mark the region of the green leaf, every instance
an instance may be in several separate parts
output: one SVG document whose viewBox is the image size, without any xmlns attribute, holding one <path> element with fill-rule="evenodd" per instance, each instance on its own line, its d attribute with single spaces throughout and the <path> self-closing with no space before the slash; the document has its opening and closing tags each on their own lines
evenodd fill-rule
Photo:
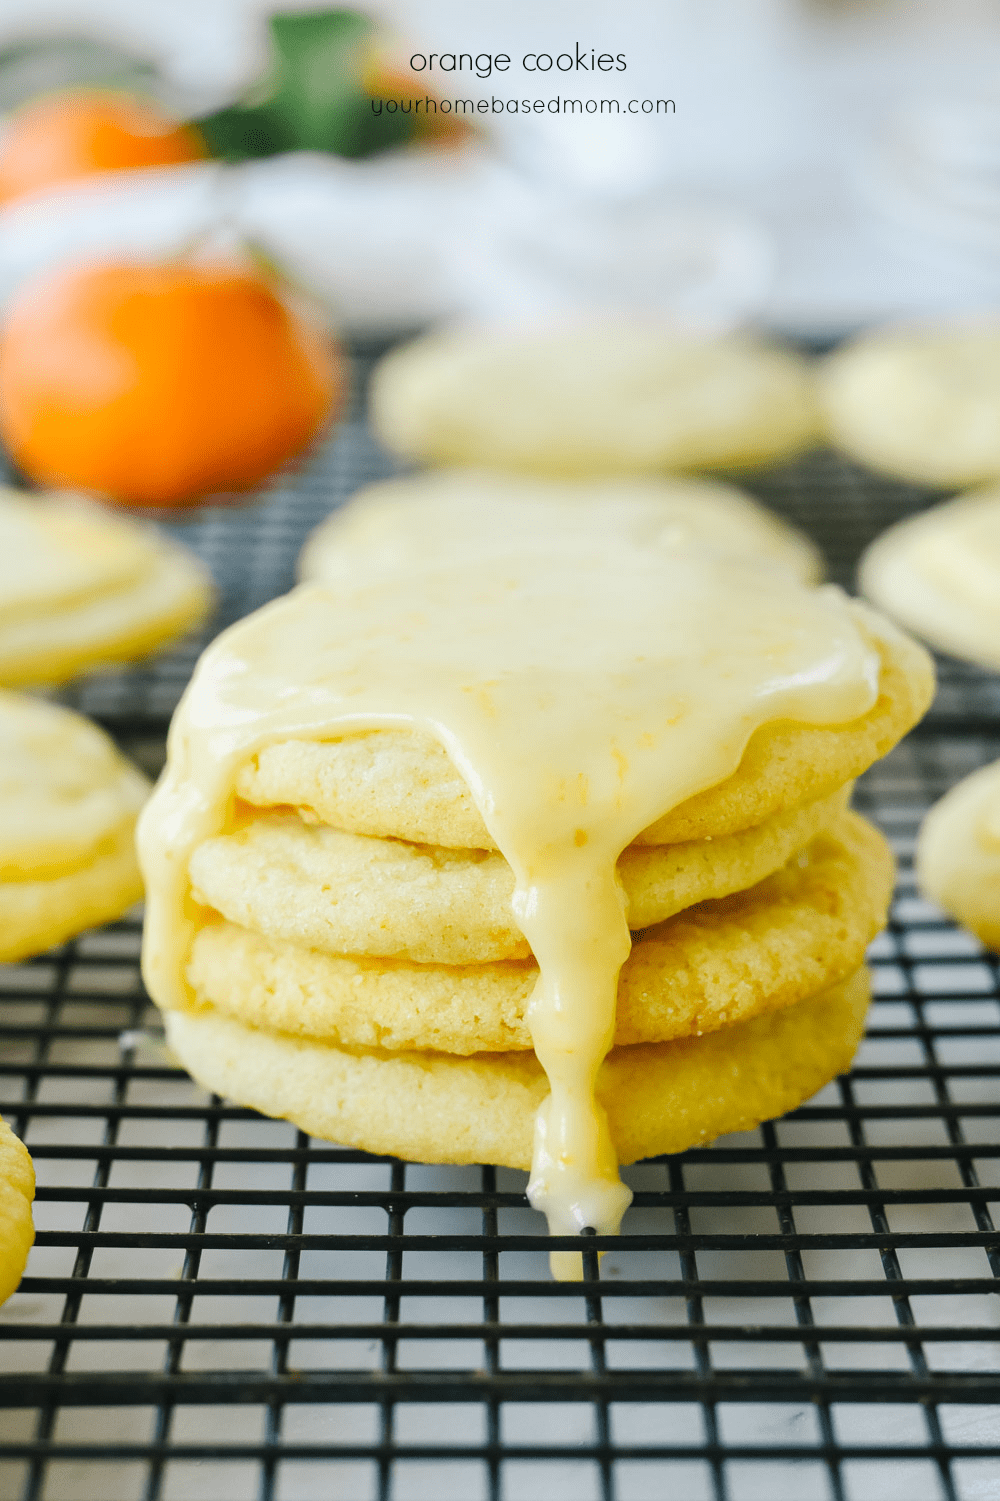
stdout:
<svg viewBox="0 0 1000 1501">
<path fill-rule="evenodd" d="M 249 107 L 236 104 L 193 122 L 201 132 L 211 156 L 230 161 L 236 161 L 273 155 L 294 148 L 294 141 L 281 119 L 273 115 L 268 105 Z"/>
<path fill-rule="evenodd" d="M 400 113 L 376 115 L 362 85 L 363 70 L 377 31 L 370 19 L 349 9 L 274 16 L 269 20 L 275 58 L 266 99 L 253 105 L 236 104 L 195 122 L 201 130 L 211 153 L 233 161 L 294 150 L 322 150 L 349 157 L 359 157 L 406 142 L 413 133 L 412 117 Z"/>
</svg>

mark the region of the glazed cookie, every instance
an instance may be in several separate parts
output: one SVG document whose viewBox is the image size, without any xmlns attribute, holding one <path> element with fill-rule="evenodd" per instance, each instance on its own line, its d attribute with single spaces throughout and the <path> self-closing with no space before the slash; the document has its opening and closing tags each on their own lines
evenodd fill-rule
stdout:
<svg viewBox="0 0 1000 1501">
<path fill-rule="evenodd" d="M 0 691 L 0 960 L 15 960 L 46 949 L 95 924 L 117 918 L 143 894 L 133 846 L 135 819 L 150 790 L 147 780 L 121 757 L 106 736 L 94 725 L 71 711 L 40 701 Z"/>
<path fill-rule="evenodd" d="M 858 569 L 861 589 L 882 609 L 937 648 L 994 670 L 1000 670 L 1000 488 L 993 487 L 956 498 L 889 527 L 867 550 Z"/>
<path fill-rule="evenodd" d="M 235 785 L 240 798 L 260 806 L 295 806 L 305 818 L 353 832 L 448 847 L 486 849 L 494 847 L 469 789 L 439 741 L 410 731 L 380 730 L 324 741 L 288 738 L 264 747 L 240 766 Z M 925 714 L 934 692 L 933 666 L 921 647 L 858 604 L 850 606 L 862 625 L 870 630 L 881 660 L 878 700 L 868 713 L 853 723 L 831 727 L 775 722 L 762 727 L 752 735 L 737 771 L 730 778 L 688 799 L 638 836 L 636 843 L 671 844 L 734 833 L 760 825 L 775 814 L 835 792 L 887 752 Z"/>
<path fill-rule="evenodd" d="M 564 550 L 583 535 L 633 536 L 642 545 L 667 549 L 696 545 L 740 555 L 759 556 L 762 562 L 786 568 L 804 581 L 816 582 L 822 574 L 822 559 L 813 543 L 736 487 L 709 480 L 681 479 L 564 480 L 501 474 L 482 470 L 447 469 L 393 479 L 358 492 L 344 508 L 337 510 L 309 537 L 300 559 L 300 577 L 331 584 L 356 577 L 359 566 L 375 570 L 381 575 L 484 549 L 499 551 L 548 545 Z"/>
<path fill-rule="evenodd" d="M 140 658 L 204 620 L 214 596 L 209 575 L 193 553 L 154 529 L 114 515 L 80 497 L 65 495 L 28 495 L 0 489 L 0 683 L 8 687 L 60 683 L 89 667 Z"/>
<path fill-rule="evenodd" d="M 428 1052 L 389 1054 L 375 1050 L 353 1050 L 247 1027 L 208 1008 L 195 1012 L 171 1012 L 166 1019 L 168 1044 L 204 1088 L 271 1115 L 291 1120 L 309 1134 L 419 1162 L 495 1163 L 523 1169 L 531 1164 L 534 1117 L 548 1090 L 545 1075 L 532 1052 L 488 1054 L 469 1059 Z M 732 1131 L 743 1131 L 797 1106 L 849 1065 L 862 1035 L 870 993 L 867 973 L 863 970 L 821 995 L 708 1035 L 665 1043 L 612 1049 L 598 1072 L 597 1096 L 608 1115 L 612 1142 L 623 1163 L 658 1153 L 674 1153 Z"/>
<path fill-rule="evenodd" d="M 995 762 L 966 777 L 948 792 L 929 812 L 920 831 L 917 852 L 917 874 L 922 890 L 990 948 L 1000 951 L 1000 762 Z"/>
<path fill-rule="evenodd" d="M 400 456 L 428 464 L 478 464 L 497 469 L 563 477 L 738 468 L 779 460 L 811 446 L 820 436 L 819 410 L 808 365 L 795 354 L 748 335 L 699 340 L 651 325 L 605 323 L 513 334 L 460 331 L 433 334 L 389 355 L 376 372 L 371 397 L 372 420 L 379 437 Z"/>
<path fill-rule="evenodd" d="M 1000 325 L 875 331 L 834 352 L 822 364 L 817 382 L 831 440 L 853 457 L 872 468 L 920 484 L 952 488 L 967 487 L 1000 476 Z"/>
<path fill-rule="evenodd" d="M 143 816 L 138 840 L 149 885 L 142 971 L 178 1055 L 206 1086 L 338 1140 L 418 1159 L 533 1164 L 529 1198 L 557 1234 L 616 1231 L 629 1196 L 616 1162 L 689 1145 L 797 1103 L 850 1059 L 868 994 L 858 967 L 888 908 L 893 862 L 883 837 L 845 807 L 852 778 L 900 737 L 928 703 L 934 683 L 928 654 L 867 608 L 693 533 L 661 546 L 657 530 L 587 516 L 568 539 L 555 509 L 539 501 L 539 530 L 499 517 L 448 540 L 431 497 L 396 529 L 391 505 L 345 544 L 336 581 L 307 584 L 223 633 L 202 657 L 170 732 L 167 768 Z M 557 1253 L 556 1275 L 574 1276 L 580 1258 Z"/>
<path fill-rule="evenodd" d="M 17 1288 L 23 1274 L 28 1255 L 34 1240 L 32 1209 L 35 1187 L 35 1175 L 29 1152 L 5 1121 L 0 1120 L 0 1302 L 4 1302 Z"/>
</svg>

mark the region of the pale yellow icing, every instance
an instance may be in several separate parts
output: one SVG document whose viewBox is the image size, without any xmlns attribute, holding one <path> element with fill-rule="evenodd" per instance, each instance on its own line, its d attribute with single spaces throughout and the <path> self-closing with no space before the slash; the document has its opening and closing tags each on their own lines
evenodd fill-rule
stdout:
<svg viewBox="0 0 1000 1501">
<path fill-rule="evenodd" d="M 940 649 L 995 669 L 1000 668 L 1000 489 L 995 485 L 965 494 L 900 521 L 877 538 L 859 563 L 859 581 L 864 592 L 891 615 Z"/>
<path fill-rule="evenodd" d="M 943 591 L 1000 619 L 1000 494 L 995 494 L 990 504 L 951 506 L 947 514 L 947 523 L 915 528 L 912 539 L 913 559 L 921 575 L 935 584 Z"/>
<path fill-rule="evenodd" d="M 535 1051 L 550 1080 L 551 1094 L 539 1113 L 529 1195 L 556 1233 L 615 1232 L 629 1201 L 593 1082 L 613 1035 L 618 970 L 629 952 L 630 937 L 615 866 L 623 847 L 668 809 L 734 773 L 753 730 L 776 719 L 836 725 L 867 713 L 877 698 L 879 661 L 852 605 L 836 590 L 809 591 L 790 577 L 692 544 L 652 547 L 608 530 L 599 537 L 544 538 L 537 546 L 463 548 L 459 561 L 424 557 L 411 569 L 326 587 L 305 585 L 229 629 L 206 652 L 170 729 L 168 768 L 141 820 L 139 849 L 149 893 L 143 967 L 152 998 L 170 1009 L 190 1004 L 183 975 L 192 936 L 207 914 L 191 900 L 187 863 L 196 844 L 228 829 L 237 768 L 265 745 L 288 737 L 330 739 L 372 728 L 412 728 L 436 735 L 465 777 L 493 840 L 516 872 L 514 914 L 540 965 L 529 1017 Z M 579 1254 L 556 1253 L 556 1275 L 579 1274 Z"/>
<path fill-rule="evenodd" d="M 119 517 L 113 516 L 80 497 L 66 494 L 33 496 L 0 486 L 0 623 L 48 613 L 133 583 L 149 571 L 152 550 L 147 531 Z"/>
<path fill-rule="evenodd" d="M 300 577 L 330 585 L 353 578 L 360 558 L 370 570 L 406 572 L 446 555 L 453 558 L 466 548 L 480 553 L 484 545 L 509 548 L 515 537 L 524 546 L 555 545 L 583 530 L 590 538 L 628 536 L 637 546 L 675 548 L 693 545 L 732 555 L 760 557 L 761 566 L 784 567 L 810 583 L 822 575 L 822 559 L 812 543 L 735 487 L 704 479 L 650 479 L 558 480 L 473 470 L 433 470 L 384 482 L 357 493 L 349 505 L 334 512 L 310 537 L 300 558 Z"/>
</svg>

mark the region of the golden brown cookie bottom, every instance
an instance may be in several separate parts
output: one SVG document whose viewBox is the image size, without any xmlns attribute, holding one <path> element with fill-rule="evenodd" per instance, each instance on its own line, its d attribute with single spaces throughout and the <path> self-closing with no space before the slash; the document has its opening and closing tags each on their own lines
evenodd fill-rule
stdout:
<svg viewBox="0 0 1000 1501">
<path fill-rule="evenodd" d="M 167 1013 L 167 1040 L 181 1062 L 204 1087 L 274 1117 L 289 1119 L 310 1135 L 414 1161 L 494 1164 L 526 1169 L 530 1165 L 535 1112 L 547 1092 L 546 1076 L 532 1053 L 482 1054 L 467 1058 L 427 1052 L 389 1054 L 373 1050 L 348 1050 L 313 1041 L 252 1029 L 207 1007 L 197 1012 Z M 795 1107 L 848 1066 L 861 1039 L 870 993 L 867 971 L 861 970 L 840 984 L 794 1006 L 697 1038 L 614 1049 L 600 1069 L 596 1095 L 607 1110 L 615 1149 L 623 1163 L 704 1143 L 726 1132 L 744 1130 Z"/>
</svg>

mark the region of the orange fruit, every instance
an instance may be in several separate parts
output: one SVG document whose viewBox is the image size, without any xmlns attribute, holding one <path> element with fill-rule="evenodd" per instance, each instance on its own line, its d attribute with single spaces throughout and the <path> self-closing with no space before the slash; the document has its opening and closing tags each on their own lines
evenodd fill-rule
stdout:
<svg viewBox="0 0 1000 1501">
<path fill-rule="evenodd" d="M 340 362 L 328 336 L 283 301 L 270 277 L 241 265 L 115 262 L 59 270 L 27 283 L 13 302 L 0 335 L 0 436 L 20 469 L 40 485 L 85 489 L 126 505 L 164 507 L 192 504 L 209 495 L 251 489 L 306 447 L 330 417 L 344 387 Z"/>
<path fill-rule="evenodd" d="M 76 90 L 38 98 L 9 115 L 0 144 L 0 204 L 63 182 L 105 171 L 186 163 L 204 158 L 207 150 L 198 132 L 166 115 L 153 103 L 127 93 L 103 90 Z"/>
</svg>

